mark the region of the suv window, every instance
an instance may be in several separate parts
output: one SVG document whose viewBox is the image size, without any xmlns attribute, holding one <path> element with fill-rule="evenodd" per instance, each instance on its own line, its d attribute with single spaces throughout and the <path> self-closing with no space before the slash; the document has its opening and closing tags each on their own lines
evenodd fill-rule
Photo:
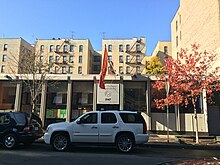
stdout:
<svg viewBox="0 0 220 165">
<path fill-rule="evenodd" d="M 17 124 L 17 125 L 21 125 L 22 126 L 26 125 L 27 121 L 27 118 L 25 113 L 13 113 L 13 116 Z"/>
<path fill-rule="evenodd" d="M 116 117 L 114 113 L 102 113 L 101 116 L 101 123 L 116 123 L 117 121 Z"/>
<path fill-rule="evenodd" d="M 8 115 L 4 114 L 0 114 L 0 124 L 8 124 L 10 121 L 10 117 Z"/>
<path fill-rule="evenodd" d="M 80 119 L 81 122 L 84 123 L 89 123 L 87 124 L 92 123 L 97 123 L 97 113 L 91 113 L 87 114 Z"/>
<path fill-rule="evenodd" d="M 136 113 L 119 113 L 124 123 L 144 123 L 144 120 L 142 116 L 140 115 L 142 114 Z"/>
</svg>

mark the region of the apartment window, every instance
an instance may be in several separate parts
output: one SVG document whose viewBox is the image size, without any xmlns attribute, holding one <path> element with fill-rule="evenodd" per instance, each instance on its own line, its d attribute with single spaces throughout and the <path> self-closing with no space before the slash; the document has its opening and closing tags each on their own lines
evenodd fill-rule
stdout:
<svg viewBox="0 0 220 165">
<path fill-rule="evenodd" d="M 130 62 L 130 56 L 128 54 L 126 57 L 126 62 Z"/>
<path fill-rule="evenodd" d="M 79 56 L 79 63 L 82 63 L 82 56 Z"/>
<path fill-rule="evenodd" d="M 140 66 L 137 66 L 136 69 L 136 73 L 140 73 Z"/>
<path fill-rule="evenodd" d="M 80 65 L 78 68 L 78 74 L 82 74 L 82 67 Z"/>
<path fill-rule="evenodd" d="M 66 73 L 66 66 L 63 66 L 62 68 L 62 72 L 63 74 Z"/>
<path fill-rule="evenodd" d="M 67 52 L 67 45 L 64 45 L 63 48 L 63 52 Z"/>
<path fill-rule="evenodd" d="M 40 47 L 40 51 L 44 51 L 44 45 L 41 45 Z"/>
<path fill-rule="evenodd" d="M 49 62 L 53 62 L 53 56 L 49 56 Z"/>
<path fill-rule="evenodd" d="M 79 52 L 83 52 L 83 45 L 80 45 L 79 48 Z"/>
<path fill-rule="evenodd" d="M 59 52 L 60 46 L 61 45 L 56 45 L 56 51 Z"/>
<path fill-rule="evenodd" d="M 74 50 L 74 45 L 70 45 L 70 52 L 73 52 Z"/>
<path fill-rule="evenodd" d="M 56 66 L 55 69 L 55 73 L 58 73 L 58 66 Z"/>
<path fill-rule="evenodd" d="M 164 53 L 167 54 L 168 54 L 168 46 L 164 46 Z"/>
<path fill-rule="evenodd" d="M 179 60 L 179 52 L 177 52 L 177 60 Z"/>
<path fill-rule="evenodd" d="M 55 58 L 55 62 L 58 63 L 59 61 L 59 56 L 56 56 Z"/>
<path fill-rule="evenodd" d="M 123 52 L 123 45 L 121 43 L 119 46 L 119 52 Z"/>
<path fill-rule="evenodd" d="M 2 62 L 6 62 L 7 57 L 8 56 L 4 55 L 2 57 Z"/>
<path fill-rule="evenodd" d="M 69 56 L 69 62 L 72 63 L 73 63 L 73 56 Z"/>
<path fill-rule="evenodd" d="M 63 56 L 63 63 L 66 63 L 67 59 L 67 57 L 65 56 Z"/>
<path fill-rule="evenodd" d="M 178 31 L 178 21 L 176 21 L 176 31 Z"/>
<path fill-rule="evenodd" d="M 54 50 L 54 46 L 52 45 L 50 45 L 50 52 L 53 52 Z"/>
<path fill-rule="evenodd" d="M 3 49 L 3 51 L 7 51 L 8 47 L 8 44 L 4 44 Z"/>
<path fill-rule="evenodd" d="M 111 68 L 109 67 L 111 66 L 108 66 L 108 70 L 109 72 Z"/>
<path fill-rule="evenodd" d="M 1 73 L 5 73 L 5 65 L 2 65 L 1 69 Z"/>
<path fill-rule="evenodd" d="M 136 58 L 136 62 L 138 63 L 142 62 L 140 60 L 140 55 L 137 55 Z"/>
<path fill-rule="evenodd" d="M 136 47 L 136 51 L 139 52 L 141 51 L 140 46 L 140 44 L 137 44 Z"/>
<path fill-rule="evenodd" d="M 129 74 L 130 72 L 130 67 L 128 65 L 126 68 L 126 74 Z"/>
<path fill-rule="evenodd" d="M 112 52 L 112 45 L 108 45 L 108 52 Z"/>
<path fill-rule="evenodd" d="M 182 35 L 180 30 L 180 41 L 182 39 Z"/>
<path fill-rule="evenodd" d="M 40 56 L 40 62 L 43 62 L 43 56 Z"/>
<path fill-rule="evenodd" d="M 48 70 L 49 73 L 53 72 L 52 71 L 52 67 L 49 67 Z"/>
<path fill-rule="evenodd" d="M 179 16 L 179 21 L 181 25 L 181 13 Z"/>
<path fill-rule="evenodd" d="M 94 56 L 94 62 L 100 62 L 101 60 L 101 56 Z"/>
<path fill-rule="evenodd" d="M 72 74 L 73 72 L 73 67 L 71 66 L 69 66 L 69 73 Z"/>
<path fill-rule="evenodd" d="M 110 54 L 108 57 L 108 61 L 112 61 L 112 56 Z"/>
<path fill-rule="evenodd" d="M 119 68 L 119 73 L 122 74 L 123 72 L 123 67 L 121 65 Z"/>
<path fill-rule="evenodd" d="M 127 44 L 126 47 L 126 51 L 129 51 L 130 49 L 130 44 Z"/>
<path fill-rule="evenodd" d="M 178 36 L 176 36 L 176 47 L 178 47 Z"/>
<path fill-rule="evenodd" d="M 123 63 L 123 56 L 119 56 L 119 62 L 122 63 Z"/>
</svg>

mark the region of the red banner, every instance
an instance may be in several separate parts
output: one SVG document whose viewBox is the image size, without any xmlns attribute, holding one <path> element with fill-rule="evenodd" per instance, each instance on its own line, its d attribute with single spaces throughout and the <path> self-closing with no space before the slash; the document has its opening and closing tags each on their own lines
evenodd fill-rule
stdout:
<svg viewBox="0 0 220 165">
<path fill-rule="evenodd" d="M 105 44 L 105 46 L 104 55 L 102 68 L 101 73 L 100 79 L 99 82 L 99 86 L 101 89 L 105 89 L 104 79 L 108 68 L 108 54 L 107 49 Z"/>
</svg>

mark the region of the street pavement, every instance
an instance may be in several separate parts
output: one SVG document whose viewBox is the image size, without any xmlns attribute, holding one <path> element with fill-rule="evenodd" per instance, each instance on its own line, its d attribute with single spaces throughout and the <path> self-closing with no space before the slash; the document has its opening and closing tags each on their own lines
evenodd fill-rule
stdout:
<svg viewBox="0 0 220 165">
<path fill-rule="evenodd" d="M 0 147 L 0 165 L 71 165 L 113 165 L 152 165 L 170 161 L 183 160 L 205 158 L 220 158 L 220 148 L 192 148 L 194 147 L 189 148 L 185 147 L 188 145 L 178 144 L 172 141 L 169 143 L 163 141 L 159 141 L 155 138 L 150 140 L 150 142 L 142 146 L 137 147 L 132 153 L 126 154 L 121 153 L 113 146 L 83 146 L 73 145 L 69 151 L 65 152 L 57 152 L 53 151 L 50 145 L 46 145 L 42 140 L 38 141 L 31 146 L 27 147 L 20 144 L 17 149 L 13 150 L 6 150 Z"/>
</svg>

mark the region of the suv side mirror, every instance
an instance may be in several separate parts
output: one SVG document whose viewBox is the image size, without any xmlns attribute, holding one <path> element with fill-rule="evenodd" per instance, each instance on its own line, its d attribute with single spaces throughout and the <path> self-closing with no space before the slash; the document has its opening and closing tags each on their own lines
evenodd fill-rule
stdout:
<svg viewBox="0 0 220 165">
<path fill-rule="evenodd" d="M 77 124 L 81 124 L 81 120 L 80 119 L 76 121 Z"/>
</svg>

